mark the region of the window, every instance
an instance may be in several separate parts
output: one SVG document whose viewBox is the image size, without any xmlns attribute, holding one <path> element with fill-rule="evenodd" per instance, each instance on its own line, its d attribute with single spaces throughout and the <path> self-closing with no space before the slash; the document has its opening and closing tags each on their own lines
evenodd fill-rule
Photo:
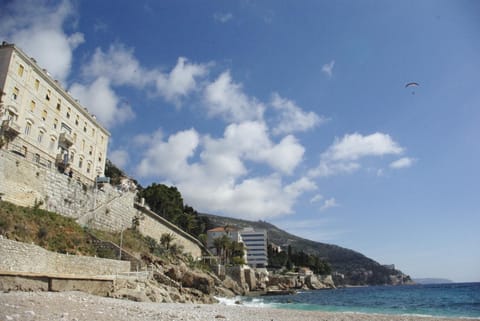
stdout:
<svg viewBox="0 0 480 321">
<path fill-rule="evenodd" d="M 101 134 L 101 142 L 103 145 L 104 138 L 103 134 L 102 136 Z"/>
<path fill-rule="evenodd" d="M 30 122 L 27 122 L 24 130 L 24 134 L 27 136 L 29 136 L 29 135 L 31 131 L 31 126 L 32 126 Z"/>
<path fill-rule="evenodd" d="M 59 111 L 60 113 L 61 109 L 61 101 L 62 100 L 58 99 L 56 107 L 57 111 Z"/>
<path fill-rule="evenodd" d="M 43 140 L 44 134 L 45 133 L 41 130 L 40 129 L 37 139 L 38 143 L 41 144 Z"/>
<path fill-rule="evenodd" d="M 93 146 L 90 146 L 89 151 L 89 155 L 92 155 L 93 153 Z"/>
<path fill-rule="evenodd" d="M 68 108 L 66 115 L 66 116 L 69 120 L 71 113 L 71 108 Z"/>
<path fill-rule="evenodd" d="M 70 155 L 70 160 L 73 164 L 74 160 L 75 152 L 74 154 L 73 150 Z"/>
<path fill-rule="evenodd" d="M 48 89 L 45 97 L 45 99 L 48 101 L 50 101 L 51 93 L 50 89 L 49 91 Z"/>
<path fill-rule="evenodd" d="M 8 116 L 7 116 L 9 121 L 16 121 L 18 118 L 18 116 L 14 111 L 10 110 L 8 112 Z"/>
<path fill-rule="evenodd" d="M 23 154 L 24 158 L 25 157 L 27 156 L 28 148 L 26 146 L 22 146 Z"/>
<path fill-rule="evenodd" d="M 47 168 L 50 168 L 48 169 L 52 168 L 52 162 L 49 160 L 47 160 Z"/>
<path fill-rule="evenodd" d="M 62 121 L 61 128 L 61 132 L 66 132 L 70 134 L 71 134 L 72 131 L 70 127 L 64 123 Z"/>
<path fill-rule="evenodd" d="M 54 137 L 51 137 L 50 142 L 49 148 L 53 151 L 55 149 L 55 145 L 56 141 Z"/>
<path fill-rule="evenodd" d="M 34 86 L 35 90 L 37 90 L 38 91 L 40 83 L 41 82 L 37 79 L 35 79 Z"/>
<path fill-rule="evenodd" d="M 87 164 L 86 172 L 89 173 L 90 173 L 91 169 L 91 164 L 89 161 Z"/>
<path fill-rule="evenodd" d="M 76 116 L 75 125 L 77 125 L 78 127 L 79 123 L 79 116 L 78 115 Z"/>
<path fill-rule="evenodd" d="M 35 154 L 34 156 L 34 160 L 36 163 L 40 163 L 40 155 L 39 154 Z"/>
<path fill-rule="evenodd" d="M 95 135 L 95 128 L 92 128 L 91 135 L 93 138 Z"/>
<path fill-rule="evenodd" d="M 21 78 L 23 75 L 24 71 L 24 67 L 21 63 L 18 68 L 18 74 Z"/>
<path fill-rule="evenodd" d="M 99 153 L 98 160 L 101 164 L 102 161 L 102 153 Z"/>
<path fill-rule="evenodd" d="M 83 132 L 84 131 L 86 134 L 87 130 L 87 122 L 84 122 Z"/>
<path fill-rule="evenodd" d="M 46 121 L 47 115 L 48 114 L 47 110 L 44 109 L 42 113 L 42 120 L 45 121 Z"/>
<path fill-rule="evenodd" d="M 32 100 L 30 104 L 30 111 L 33 112 L 35 111 L 36 106 L 36 102 Z"/>
<path fill-rule="evenodd" d="M 57 129 L 58 125 L 58 119 L 54 119 L 53 125 L 53 129 Z"/>
<path fill-rule="evenodd" d="M 19 95 L 19 89 L 16 87 L 14 87 L 12 94 L 12 98 L 13 100 L 17 100 L 17 99 Z"/>
<path fill-rule="evenodd" d="M 83 158 L 81 157 L 79 158 L 78 167 L 81 168 L 82 168 L 83 162 Z"/>
</svg>

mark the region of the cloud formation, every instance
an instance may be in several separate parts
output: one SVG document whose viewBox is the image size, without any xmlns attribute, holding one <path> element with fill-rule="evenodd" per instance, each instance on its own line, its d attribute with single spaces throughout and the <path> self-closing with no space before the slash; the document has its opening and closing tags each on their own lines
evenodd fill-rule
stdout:
<svg viewBox="0 0 480 321">
<path fill-rule="evenodd" d="M 330 208 L 337 207 L 340 205 L 337 203 L 335 198 L 328 198 L 330 199 L 326 199 L 320 209 L 322 211 L 324 211 Z"/>
<path fill-rule="evenodd" d="M 407 157 L 403 157 L 389 164 L 390 168 L 395 169 L 399 169 L 411 167 L 415 161 L 415 159 Z"/>
<path fill-rule="evenodd" d="M 277 92 L 272 95 L 271 103 L 272 107 L 278 112 L 278 122 L 273 129 L 273 133 L 277 135 L 291 133 L 298 131 L 306 131 L 313 128 L 318 125 L 325 123 L 326 119 L 317 115 L 316 113 L 303 111 L 294 101 L 281 97 Z"/>
<path fill-rule="evenodd" d="M 229 71 L 225 71 L 214 81 L 205 88 L 204 97 L 205 104 L 209 115 L 221 117 L 228 122 L 239 122 L 251 120 L 261 120 L 263 117 L 265 106 L 254 98 L 249 97 L 242 91 L 242 85 L 234 82 L 233 81 Z"/>
<path fill-rule="evenodd" d="M 111 86 L 110 80 L 104 77 L 100 77 L 88 85 L 77 84 L 73 84 L 70 88 L 72 96 L 77 97 L 83 106 L 88 106 L 89 112 L 95 115 L 100 120 L 102 124 L 108 127 L 118 126 L 128 120 L 134 119 L 135 115 L 128 103 L 121 101 Z"/>
<path fill-rule="evenodd" d="M 147 147 L 137 168 L 137 174 L 143 177 L 160 177 L 179 188 L 187 201 L 204 211 L 221 212 L 230 215 L 242 215 L 243 217 L 258 218 L 272 217 L 291 213 L 297 198 L 305 192 L 316 189 L 315 183 L 306 177 L 292 180 L 289 184 L 283 181 L 282 175 L 291 174 L 302 160 L 304 149 L 292 136 L 287 136 L 275 144 L 270 138 L 263 122 L 244 122 L 237 124 L 231 124 L 226 127 L 222 137 L 203 136 L 193 129 L 178 132 L 168 137 L 162 137 L 157 134 L 143 135 L 140 139 Z M 249 161 L 268 168 L 264 173 L 249 173 Z"/>
<path fill-rule="evenodd" d="M 2 4 L 2 10 L 0 10 L 0 38 L 10 42 L 14 43 L 27 53 L 36 59 L 39 65 L 47 69 L 51 76 L 65 84 L 70 72 L 72 63 L 74 49 L 84 42 L 84 35 L 79 32 L 64 32 L 64 25 L 69 22 L 75 21 L 76 17 L 75 9 L 73 5 L 70 1 L 62 1 L 57 5 L 53 7 L 49 1 L 39 1 L 28 0 L 24 1 L 12 1 Z"/>
<path fill-rule="evenodd" d="M 404 152 L 404 148 L 399 145 L 387 134 L 376 133 L 365 136 L 357 133 L 345 135 L 342 139 L 336 138 L 334 142 L 321 156 L 319 165 L 309 173 L 314 177 L 330 176 L 342 173 L 350 173 L 357 170 L 361 167 L 359 160 L 365 157 L 378 157 L 386 155 L 398 155 Z"/>
<path fill-rule="evenodd" d="M 332 77 L 333 73 L 333 69 L 335 64 L 335 62 L 333 59 L 331 62 L 322 66 L 322 72 L 326 74 L 328 77 Z"/>
</svg>

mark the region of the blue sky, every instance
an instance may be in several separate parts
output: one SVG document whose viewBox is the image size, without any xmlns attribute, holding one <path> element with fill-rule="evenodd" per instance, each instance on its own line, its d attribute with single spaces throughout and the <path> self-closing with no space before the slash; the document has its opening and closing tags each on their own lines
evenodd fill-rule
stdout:
<svg viewBox="0 0 480 321">
<path fill-rule="evenodd" d="M 112 132 L 108 157 L 145 186 L 155 182 L 178 186 L 186 203 L 203 212 L 271 222 L 296 235 L 357 250 L 384 264 L 393 264 L 412 277 L 444 277 L 459 281 L 480 281 L 480 199 L 479 195 L 480 133 L 480 2 L 472 1 L 146 1 L 31 1 L 1 1 L 0 38 L 16 44 L 40 63 Z M 415 81 L 421 86 L 405 88 L 406 83 Z"/>
</svg>

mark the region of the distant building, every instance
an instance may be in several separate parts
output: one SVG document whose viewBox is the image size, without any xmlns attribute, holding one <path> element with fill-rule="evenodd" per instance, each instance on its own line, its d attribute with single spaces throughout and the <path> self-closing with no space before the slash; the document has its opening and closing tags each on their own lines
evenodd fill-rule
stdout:
<svg viewBox="0 0 480 321">
<path fill-rule="evenodd" d="M 14 45 L 3 42 L 0 49 L 0 148 L 8 150 L 22 156 L 27 160 L 47 168 L 56 169 L 70 175 L 81 182 L 93 184 L 97 176 L 104 176 L 107 149 L 110 133 L 82 106 L 55 80 L 31 58 Z"/>
<path fill-rule="evenodd" d="M 259 230 L 255 230 L 252 228 L 248 228 L 240 231 L 241 236 L 245 245 L 247 249 L 247 261 L 249 266 L 262 268 L 268 265 L 267 235 L 267 231 L 263 229 Z"/>
<path fill-rule="evenodd" d="M 243 243 L 243 241 L 238 229 L 234 227 L 228 226 L 224 227 L 218 227 L 211 229 L 207 231 L 207 246 L 209 250 L 213 253 L 217 255 L 218 255 L 216 249 L 214 245 L 214 240 L 221 237 L 225 235 L 229 237 L 231 240 L 239 243 Z"/>
</svg>

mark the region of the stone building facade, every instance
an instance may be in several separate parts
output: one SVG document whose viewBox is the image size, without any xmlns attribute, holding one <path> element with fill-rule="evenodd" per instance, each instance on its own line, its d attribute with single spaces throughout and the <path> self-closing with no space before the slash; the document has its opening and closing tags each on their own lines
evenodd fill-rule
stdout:
<svg viewBox="0 0 480 321">
<path fill-rule="evenodd" d="M 62 172 L 69 173 L 78 181 L 91 185 L 97 176 L 104 176 L 107 148 L 110 133 L 96 120 L 94 116 L 67 92 L 58 81 L 53 79 L 46 70 L 41 68 L 34 59 L 29 57 L 15 45 L 3 42 L 0 49 L 0 148 L 10 150 L 22 156 L 27 160 L 48 168 L 56 168 Z"/>
</svg>

